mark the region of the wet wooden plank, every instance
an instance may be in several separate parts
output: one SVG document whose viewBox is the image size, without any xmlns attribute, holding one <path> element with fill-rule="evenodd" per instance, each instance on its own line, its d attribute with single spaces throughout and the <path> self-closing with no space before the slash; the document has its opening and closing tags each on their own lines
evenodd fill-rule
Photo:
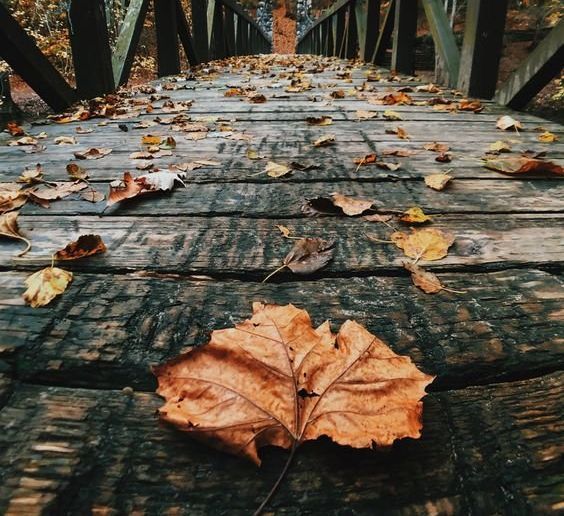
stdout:
<svg viewBox="0 0 564 516">
<path fill-rule="evenodd" d="M 180 187 L 172 192 L 128 201 L 107 210 L 105 214 L 166 216 L 164 215 L 186 216 L 190 215 L 239 216 L 258 218 L 287 218 L 303 216 L 301 208 L 305 200 L 338 192 L 344 195 L 374 200 L 374 207 L 384 210 L 406 209 L 412 206 L 421 206 L 437 213 L 557 213 L 564 211 L 564 198 L 560 193 L 560 182 L 551 180 L 519 181 L 487 180 L 456 180 L 445 191 L 437 192 L 427 187 L 422 180 L 398 182 L 360 182 L 352 181 L 291 183 L 267 178 L 265 183 L 187 184 L 185 188 Z M 105 206 L 104 202 L 95 204 L 75 198 L 68 197 L 52 203 L 48 211 L 36 205 L 28 204 L 21 209 L 23 214 L 44 215 L 86 215 L 101 214 Z M 314 175 L 315 171 L 296 173 L 308 177 Z M 107 191 L 108 187 L 101 183 L 96 187 L 102 191 Z"/>
<path fill-rule="evenodd" d="M 398 442 L 389 453 L 339 447 L 326 440 L 304 444 L 270 508 L 275 514 L 328 513 L 345 508 L 359 514 L 371 513 L 375 507 L 389 515 L 427 514 L 431 511 L 447 514 L 511 512 L 545 514 L 557 510 L 562 501 L 557 491 L 562 482 L 560 470 L 562 427 L 562 373 L 525 381 L 435 394 L 425 397 L 423 438 Z M 0 436 L 0 452 L 4 466 L 0 497 L 0 509 L 5 515 L 43 513 L 71 514 L 87 512 L 165 514 L 248 514 L 254 510 L 277 477 L 286 455 L 280 449 L 266 449 L 260 469 L 241 459 L 221 454 L 157 423 L 154 413 L 160 402 L 157 395 L 23 385 L 0 414 L 3 431 Z"/>
<path fill-rule="evenodd" d="M 120 271 L 147 270 L 188 274 L 228 274 L 236 277 L 249 276 L 260 279 L 279 266 L 282 259 L 295 243 L 291 240 L 284 239 L 274 225 L 281 224 L 289 228 L 293 235 L 325 238 L 336 242 L 334 260 L 319 274 L 330 275 L 380 273 L 400 270 L 407 258 L 395 245 L 370 242 L 368 235 L 387 241 L 392 230 L 383 224 L 371 223 L 359 218 L 265 219 L 214 217 L 210 218 L 190 217 L 95 217 L 23 216 L 18 217 L 20 232 L 32 241 L 33 248 L 23 257 L 16 256 L 22 247 L 21 241 L 4 239 L 0 244 L 0 269 L 32 270 L 49 263 L 52 254 L 83 234 L 100 234 L 109 250 L 106 255 L 64 264 L 70 270 L 106 273 Z M 456 240 L 447 257 L 437 262 L 429 262 L 427 266 L 434 269 L 463 270 L 468 267 L 483 270 L 518 267 L 545 267 L 556 269 L 564 266 L 564 215 L 523 215 L 500 216 L 477 215 L 462 217 L 458 215 L 436 215 L 431 227 L 451 232 Z M 407 225 L 391 221 L 396 230 L 409 232 Z"/>
<path fill-rule="evenodd" d="M 70 288 L 47 308 L 33 309 L 25 305 L 21 297 L 25 273 L 7 272 L 1 274 L 0 327 L 4 328 L 1 357 L 16 378 L 68 386 L 119 388 L 129 385 L 151 390 L 155 384 L 148 366 L 171 358 L 191 346 L 206 343 L 211 330 L 230 326 L 249 317 L 251 302 L 259 300 L 283 304 L 291 302 L 308 310 L 317 325 L 329 318 L 335 328 L 349 318 L 357 320 L 384 340 L 398 353 L 410 355 L 421 368 L 438 376 L 433 388 L 440 389 L 527 377 L 536 372 L 560 370 L 564 364 L 562 340 L 564 315 L 562 308 L 564 289 L 561 279 L 554 275 L 530 269 L 505 271 L 496 273 L 440 274 L 442 281 L 452 289 L 466 291 L 461 294 L 445 292 L 433 296 L 425 294 L 414 287 L 406 276 L 333 278 L 306 281 L 284 278 L 280 284 L 185 277 L 173 274 L 91 274 L 76 272 Z"/>
</svg>

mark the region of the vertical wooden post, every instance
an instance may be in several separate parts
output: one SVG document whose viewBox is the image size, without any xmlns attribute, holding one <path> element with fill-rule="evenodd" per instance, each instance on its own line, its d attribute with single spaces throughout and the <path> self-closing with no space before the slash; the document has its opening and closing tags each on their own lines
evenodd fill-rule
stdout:
<svg viewBox="0 0 564 516">
<path fill-rule="evenodd" d="M 178 34 L 179 37 L 190 65 L 195 65 L 199 62 L 195 52 L 193 41 L 189 24 L 185 14 L 184 9 L 180 0 L 175 0 L 176 4 L 176 10 Z"/>
<path fill-rule="evenodd" d="M 229 8 L 225 5 L 224 12 L 224 26 L 227 52 L 229 56 L 237 55 L 236 47 L 235 32 L 235 13 Z"/>
<path fill-rule="evenodd" d="M 207 15 L 207 0 L 191 0 L 191 8 L 192 30 L 195 51 L 199 62 L 202 63 L 209 60 L 208 32 Z"/>
<path fill-rule="evenodd" d="M 82 98 L 90 98 L 102 95 L 115 90 L 115 85 L 112 64 L 112 58 L 106 20 L 104 0 L 71 0 L 70 7 L 68 12 L 69 30 L 78 95 Z"/>
<path fill-rule="evenodd" d="M 327 56 L 331 56 L 335 54 L 334 33 L 334 22 L 333 24 L 334 17 L 332 17 L 327 20 L 326 24 L 327 36 Z"/>
<path fill-rule="evenodd" d="M 393 43 L 391 69 L 397 72 L 411 75 L 414 73 L 415 55 L 414 48 L 417 26 L 418 4 L 417 0 L 396 0 L 394 27 L 394 39 Z"/>
<path fill-rule="evenodd" d="M 162 76 L 178 74 L 180 71 L 180 61 L 178 39 L 178 30 L 175 0 L 154 0 L 155 24 L 157 40 L 157 60 L 158 76 Z"/>
<path fill-rule="evenodd" d="M 495 93 L 503 42 L 503 37 L 507 12 L 508 0 L 468 0 L 465 23 L 465 29 L 458 80 L 458 88 L 471 97 L 492 98 Z"/>
<path fill-rule="evenodd" d="M 215 1 L 213 3 L 214 6 L 213 13 L 209 15 L 208 20 L 212 19 L 211 28 L 211 45 L 213 49 L 213 55 L 214 59 L 222 59 L 226 56 L 225 40 L 223 18 L 223 3 Z"/>
<path fill-rule="evenodd" d="M 358 42 L 358 38 L 357 25 L 354 4 L 349 4 L 347 15 L 346 47 L 345 54 L 346 59 L 353 59 L 357 57 Z"/>
<path fill-rule="evenodd" d="M 378 37 L 380 20 L 380 8 L 381 0 L 356 0 L 355 5 L 355 16 L 356 20 L 359 45 L 359 55 L 360 59 L 366 61 L 372 58 Z"/>
<path fill-rule="evenodd" d="M 394 26 L 395 14 L 395 0 L 390 0 L 382 26 L 378 36 L 378 38 L 372 58 L 372 63 L 377 64 L 383 64 L 388 47 L 391 39 Z"/>
<path fill-rule="evenodd" d="M 346 13 L 345 9 L 341 9 L 335 14 L 336 22 L 336 56 L 343 58 L 345 57 L 345 31 L 346 17 Z"/>
</svg>

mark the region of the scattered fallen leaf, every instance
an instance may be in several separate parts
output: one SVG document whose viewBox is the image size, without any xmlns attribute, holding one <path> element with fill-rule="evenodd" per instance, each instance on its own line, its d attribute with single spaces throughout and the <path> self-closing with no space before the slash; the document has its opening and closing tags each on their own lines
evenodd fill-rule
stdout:
<svg viewBox="0 0 564 516">
<path fill-rule="evenodd" d="M 306 122 L 310 125 L 320 126 L 324 126 L 331 125 L 332 123 L 332 117 L 330 116 L 322 116 L 320 117 L 308 117 L 306 118 Z"/>
<path fill-rule="evenodd" d="M 410 136 L 409 136 L 404 128 L 397 126 L 399 127 L 397 127 L 393 129 L 386 129 L 385 133 L 390 134 L 394 134 L 398 136 L 398 138 L 403 139 L 410 139 Z"/>
<path fill-rule="evenodd" d="M 246 151 L 246 157 L 251 160 L 259 160 L 264 158 L 265 156 L 259 154 L 257 150 L 258 149 L 256 149 L 252 147 L 248 147 Z"/>
<path fill-rule="evenodd" d="M 345 91 L 341 89 L 337 90 L 335 90 L 330 93 L 330 97 L 334 99 L 344 99 L 345 97 Z"/>
<path fill-rule="evenodd" d="M 95 203 L 103 201 L 105 199 L 105 195 L 91 188 L 91 189 L 81 193 L 81 197 L 85 200 L 89 202 Z"/>
<path fill-rule="evenodd" d="M 50 183 L 50 186 L 45 186 L 39 189 L 34 190 L 28 193 L 31 199 L 37 201 L 37 200 L 50 201 L 64 198 L 71 194 L 87 188 L 87 184 L 81 181 L 76 181 L 74 182 L 60 182 Z"/>
<path fill-rule="evenodd" d="M 490 143 L 489 150 L 491 152 L 501 153 L 506 152 L 511 152 L 511 147 L 509 143 L 499 140 L 495 142 L 491 144 Z"/>
<path fill-rule="evenodd" d="M 118 202 L 152 192 L 171 190 L 174 186 L 175 182 L 179 182 L 184 185 L 181 178 L 183 172 L 160 171 L 133 178 L 129 172 L 124 172 L 123 180 L 116 182 L 110 184 L 110 188 L 107 200 L 108 207 Z"/>
<path fill-rule="evenodd" d="M 426 388 L 434 378 L 418 370 L 409 357 L 396 355 L 387 345 L 355 321 L 346 321 L 335 336 L 332 332 L 328 321 L 314 330 L 308 313 L 291 305 L 282 306 L 253 303 L 253 317 L 231 328 L 213 331 L 209 344 L 194 349 L 153 370 L 158 380 L 157 393 L 166 399 L 159 411 L 160 418 L 195 438 L 223 451 L 245 457 L 260 466 L 259 447 L 271 445 L 293 450 L 303 442 L 327 436 L 338 444 L 359 448 L 390 447 L 395 441 L 406 437 L 419 438 L 422 426 L 422 399 Z"/>
<path fill-rule="evenodd" d="M 382 155 L 387 156 L 405 157 L 409 157 L 417 153 L 417 151 L 406 149 L 384 149 L 381 153 Z"/>
<path fill-rule="evenodd" d="M 266 166 L 264 170 L 269 177 L 277 178 L 282 177 L 292 172 L 292 168 L 288 167 L 287 165 L 275 163 L 276 162 L 269 161 Z"/>
<path fill-rule="evenodd" d="M 35 145 L 39 142 L 34 138 L 30 136 L 25 136 L 17 140 L 9 142 L 8 146 L 30 146 Z"/>
<path fill-rule="evenodd" d="M 331 134 L 330 135 L 326 135 L 321 137 L 316 140 L 313 144 L 314 147 L 324 147 L 332 145 L 335 143 L 335 135 Z"/>
<path fill-rule="evenodd" d="M 516 131 L 522 129 L 522 125 L 520 121 L 516 120 L 508 115 L 504 115 L 497 120 L 496 127 L 501 130 L 507 130 L 511 129 Z"/>
<path fill-rule="evenodd" d="M 405 211 L 398 219 L 402 222 L 413 224 L 421 224 L 432 220 L 430 216 L 426 215 L 420 207 L 412 207 Z"/>
<path fill-rule="evenodd" d="M 72 136 L 59 136 L 54 139 L 54 143 L 58 145 L 76 145 L 77 143 L 76 139 Z"/>
<path fill-rule="evenodd" d="M 421 267 L 415 264 L 409 263 L 404 263 L 403 267 L 411 273 L 411 278 L 415 286 L 416 286 L 426 293 L 431 294 L 438 293 L 444 288 L 437 276 L 434 274 L 426 271 Z"/>
<path fill-rule="evenodd" d="M 452 157 L 450 153 L 442 152 L 435 157 L 435 161 L 442 163 L 449 163 L 452 161 Z"/>
<path fill-rule="evenodd" d="M 373 153 L 371 153 L 359 158 L 354 158 L 354 163 L 360 166 L 368 165 L 376 163 L 378 158 L 377 154 Z"/>
<path fill-rule="evenodd" d="M 28 198 L 26 193 L 20 190 L 19 187 L 15 188 L 8 188 L 5 184 L 0 186 L 0 214 L 8 212 L 19 208 L 26 203 Z"/>
<path fill-rule="evenodd" d="M 99 159 L 104 157 L 111 153 L 113 149 L 107 148 L 90 148 L 83 151 L 78 151 L 74 152 L 74 156 L 78 159 Z"/>
<path fill-rule="evenodd" d="M 362 120 L 372 119 L 378 117 L 378 112 L 376 111 L 358 110 L 357 109 L 356 114 L 357 119 Z"/>
<path fill-rule="evenodd" d="M 428 143 L 424 145 L 424 148 L 429 151 L 441 153 L 445 153 L 449 151 L 450 150 L 450 146 L 449 145 L 436 142 L 432 142 L 434 143 Z"/>
<path fill-rule="evenodd" d="M 23 295 L 24 300 L 33 308 L 41 307 L 46 305 L 56 297 L 64 292 L 71 281 L 73 277 L 72 273 L 56 267 L 47 267 L 29 276 L 25 281 L 27 288 Z"/>
<path fill-rule="evenodd" d="M 400 114 L 392 110 L 385 110 L 383 114 L 383 118 L 390 121 L 398 121 L 403 120 L 403 119 Z"/>
<path fill-rule="evenodd" d="M 538 135 L 538 140 L 543 143 L 552 143 L 558 141 L 558 137 L 554 134 L 548 131 L 546 131 Z"/>
<path fill-rule="evenodd" d="M 72 179 L 79 180 L 85 180 L 88 178 L 88 174 L 86 170 L 75 163 L 72 162 L 66 165 L 66 170 L 68 174 Z"/>
<path fill-rule="evenodd" d="M 267 100 L 266 96 L 262 94 L 258 93 L 254 93 L 247 96 L 247 100 L 252 103 L 258 104 L 263 103 L 265 103 Z"/>
<path fill-rule="evenodd" d="M 100 253 L 104 253 L 107 249 L 104 243 L 99 235 L 91 234 L 81 235 L 77 240 L 70 243 L 62 249 L 58 251 L 54 254 L 54 259 L 59 260 L 74 260 Z"/>
<path fill-rule="evenodd" d="M 34 169 L 25 169 L 22 173 L 18 179 L 18 182 L 30 184 L 34 184 L 42 182 L 43 177 L 43 173 L 41 165 L 37 164 Z"/>
<path fill-rule="evenodd" d="M 392 215 L 372 214 L 371 215 L 367 215 L 363 217 L 363 219 L 369 222 L 373 222 L 386 223 L 393 219 Z"/>
<path fill-rule="evenodd" d="M 495 171 L 510 174 L 541 173 L 551 173 L 559 175 L 564 174 L 564 170 L 563 167 L 552 162 L 540 159 L 531 158 L 524 156 L 519 157 L 513 157 L 490 159 L 486 159 L 484 162 L 484 167 Z"/>
<path fill-rule="evenodd" d="M 373 201 L 369 200 L 355 198 L 336 193 L 331 194 L 334 205 L 342 209 L 342 210 L 346 215 L 351 216 L 359 215 L 370 209 L 373 204 Z"/>
<path fill-rule="evenodd" d="M 24 129 L 20 126 L 19 126 L 17 122 L 13 121 L 11 121 L 7 123 L 6 129 L 7 131 L 10 135 L 15 137 L 19 136 L 23 136 L 25 133 Z"/>
<path fill-rule="evenodd" d="M 21 240 L 26 244 L 26 248 L 20 253 L 16 256 L 22 256 L 30 250 L 31 244 L 29 240 L 20 234 L 17 222 L 18 212 L 12 211 L 7 213 L 0 215 L 0 236 Z"/>
<path fill-rule="evenodd" d="M 80 126 L 77 126 L 75 130 L 77 134 L 89 134 L 93 132 L 93 129 L 91 128 L 84 128 Z"/>
<path fill-rule="evenodd" d="M 161 143 L 159 147 L 162 149 L 168 150 L 175 149 L 176 147 L 176 140 L 171 136 L 167 136 L 165 140 Z"/>
<path fill-rule="evenodd" d="M 444 189 L 447 185 L 453 178 L 453 177 L 447 174 L 442 173 L 433 174 L 429 175 L 424 178 L 425 184 L 429 187 L 435 190 L 440 191 Z"/>
<path fill-rule="evenodd" d="M 478 113 L 484 110 L 484 105 L 480 101 L 476 100 L 463 99 L 457 104 L 457 109 L 461 111 L 471 111 L 475 113 Z"/>
<path fill-rule="evenodd" d="M 283 225 L 276 225 L 275 227 L 278 229 L 285 238 L 290 238 L 291 232 L 291 230 L 287 227 Z"/>
<path fill-rule="evenodd" d="M 422 259 L 430 261 L 438 260 L 447 256 L 449 247 L 454 243 L 454 235 L 434 228 L 414 229 L 412 227 L 411 233 L 395 232 L 391 235 L 391 240 L 398 248 L 402 249 L 405 255 L 416 260 Z"/>
</svg>

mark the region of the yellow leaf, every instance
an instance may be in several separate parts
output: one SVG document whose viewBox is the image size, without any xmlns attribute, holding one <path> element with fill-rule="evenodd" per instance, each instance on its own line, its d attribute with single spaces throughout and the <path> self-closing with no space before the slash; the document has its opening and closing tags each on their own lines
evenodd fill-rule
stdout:
<svg viewBox="0 0 564 516">
<path fill-rule="evenodd" d="M 71 281 L 73 277 L 72 273 L 56 267 L 48 267 L 34 273 L 25 280 L 27 288 L 23 295 L 24 300 L 33 308 L 44 306 L 56 297 L 64 292 Z"/>
<path fill-rule="evenodd" d="M 285 165 L 276 163 L 271 161 L 269 161 L 266 166 L 265 171 L 267 175 L 274 178 L 278 178 L 286 175 L 293 171 L 291 168 Z"/>
<path fill-rule="evenodd" d="M 163 139 L 159 136 L 151 135 L 146 135 L 142 137 L 142 144 L 145 145 L 160 145 Z"/>
<path fill-rule="evenodd" d="M 433 220 L 429 216 L 425 214 L 421 208 L 417 207 L 412 207 L 405 211 L 402 216 L 400 216 L 399 220 L 406 223 L 410 223 L 421 224 Z"/>
<path fill-rule="evenodd" d="M 276 225 L 275 227 L 281 232 L 282 236 L 286 238 L 290 238 L 291 232 L 291 230 L 285 226 L 281 225 Z"/>
<path fill-rule="evenodd" d="M 394 121 L 403 120 L 403 118 L 396 112 L 392 110 L 385 110 L 383 114 L 384 119 Z"/>
<path fill-rule="evenodd" d="M 435 190 L 440 191 L 444 189 L 449 182 L 453 179 L 450 175 L 442 173 L 432 174 L 424 178 L 425 184 L 429 187 Z"/>
<path fill-rule="evenodd" d="M 495 142 L 491 144 L 490 143 L 489 150 L 491 152 L 511 152 L 511 147 L 509 143 L 499 140 Z"/>
<path fill-rule="evenodd" d="M 543 143 L 552 143 L 556 141 L 558 141 L 558 137 L 554 134 L 548 131 L 544 132 L 538 136 L 538 140 Z"/>
<path fill-rule="evenodd" d="M 392 242 L 398 247 L 403 250 L 405 255 L 416 260 L 422 259 L 431 261 L 441 259 L 447 256 L 449 247 L 454 243 L 454 235 L 434 228 L 426 228 L 424 229 L 412 229 L 411 233 L 396 232 L 391 235 Z"/>
</svg>

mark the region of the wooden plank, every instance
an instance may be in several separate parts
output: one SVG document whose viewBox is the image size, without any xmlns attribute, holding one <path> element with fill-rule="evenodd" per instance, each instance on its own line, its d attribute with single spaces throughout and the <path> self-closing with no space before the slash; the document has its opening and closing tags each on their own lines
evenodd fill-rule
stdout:
<svg viewBox="0 0 564 516">
<path fill-rule="evenodd" d="M 447 16 L 441 0 L 422 0 L 425 12 L 434 41 L 442 62 L 448 75 L 448 86 L 455 87 L 458 79 L 460 66 L 460 54 Z"/>
<path fill-rule="evenodd" d="M 324 439 L 302 445 L 286 478 L 267 510 L 276 514 L 329 513 L 342 506 L 358 514 L 369 514 L 377 506 L 384 514 L 428 514 L 431 509 L 439 514 L 550 513 L 561 504 L 559 462 L 561 447 L 562 375 L 556 374 L 524 381 L 428 395 L 424 402 L 422 439 L 399 441 L 386 453 L 340 447 Z M 163 401 L 154 394 L 22 385 L 0 415 L 4 430 L 0 437 L 4 481 L 0 489 L 0 509 L 5 513 L 74 513 L 103 511 L 150 514 L 250 514 L 262 500 L 281 470 L 288 453 L 276 448 L 262 451 L 263 463 L 260 469 L 240 458 L 218 452 L 155 420 L 154 413 Z"/>
<path fill-rule="evenodd" d="M 418 0 L 396 0 L 395 5 L 395 12 L 391 69 L 397 72 L 412 75 L 414 72 L 415 56 L 414 47 L 417 27 L 418 9 Z"/>
<path fill-rule="evenodd" d="M 68 13 L 69 31 L 69 38 L 71 44 L 77 91 L 80 98 L 89 99 L 115 91 L 114 75 L 112 65 L 112 58 L 107 25 L 104 0 L 71 0 Z"/>
<path fill-rule="evenodd" d="M 293 243 L 282 239 L 274 224 L 281 224 L 291 229 L 293 234 L 323 237 L 336 242 L 335 258 L 320 275 L 401 273 L 405 257 L 395 245 L 373 244 L 366 234 L 388 241 L 392 229 L 381 224 L 370 223 L 360 218 L 266 219 L 242 218 L 238 222 L 226 217 L 201 218 L 197 217 L 160 217 L 157 223 L 153 217 L 117 216 L 68 218 L 46 214 L 42 216 L 19 215 L 18 224 L 21 232 L 37 243 L 23 258 L 16 255 L 23 245 L 15 240 L 2 240 L 0 247 L 0 268 L 33 271 L 42 265 L 68 241 L 76 240 L 81 234 L 100 233 L 111 252 L 104 256 L 67 265 L 73 270 L 102 273 L 119 272 L 126 265 L 129 270 L 206 274 L 226 274 L 261 279 L 276 267 Z M 503 216 L 467 215 L 433 215 L 432 227 L 455 234 L 455 243 L 445 259 L 425 265 L 436 270 L 463 270 L 468 267 L 490 270 L 518 267 L 543 267 L 555 270 L 564 265 L 564 243 L 560 235 L 564 229 L 564 215 L 507 215 Z M 409 231 L 404 224 L 390 221 L 398 230 Z M 224 247 L 231 238 L 234 242 L 229 249 Z M 407 206 L 398 204 L 397 209 L 403 209 Z M 538 248 L 538 241 L 542 241 L 542 250 Z M 425 206 L 426 213 L 433 209 Z M 148 245 L 139 245 L 146 240 Z"/>
<path fill-rule="evenodd" d="M 207 0 L 190 0 L 191 12 L 192 29 L 195 51 L 199 64 L 210 60 L 208 37 L 207 8 Z"/>
<path fill-rule="evenodd" d="M 379 32 L 378 38 L 371 61 L 373 64 L 382 64 L 392 38 L 395 20 L 395 8 L 396 10 L 395 0 L 390 0 L 382 25 L 382 27 Z"/>
<path fill-rule="evenodd" d="M 180 73 L 180 61 L 178 41 L 178 25 L 176 15 L 176 0 L 154 0 L 155 23 L 155 27 L 157 38 L 157 56 L 158 76 L 174 75 Z"/>
<path fill-rule="evenodd" d="M 128 80 L 141 33 L 148 8 L 149 0 L 131 0 L 121 26 L 120 32 L 116 42 L 112 57 L 112 65 L 115 85 L 120 86 L 126 84 Z"/>
<path fill-rule="evenodd" d="M 374 52 L 379 35 L 380 15 L 380 10 L 381 0 L 357 0 L 354 5 L 359 45 L 359 59 L 366 61 L 370 60 Z"/>
<path fill-rule="evenodd" d="M 195 66 L 198 62 L 196 54 L 189 24 L 184 11 L 184 8 L 180 0 L 176 0 L 176 17 L 177 21 L 178 35 L 188 61 L 191 66 Z"/>
<path fill-rule="evenodd" d="M 158 215 L 189 215 L 212 214 L 217 216 L 244 214 L 249 217 L 292 217 L 301 216 L 301 207 L 306 199 L 337 192 L 346 195 L 376 200 L 376 206 L 393 207 L 399 203 L 406 208 L 413 206 L 431 207 L 435 212 L 448 213 L 557 213 L 564 211 L 564 199 L 560 194 L 559 182 L 542 180 L 531 182 L 520 181 L 464 180 L 456 181 L 441 195 L 425 186 L 422 181 L 369 183 L 355 181 L 288 183 L 280 181 L 273 182 L 269 179 L 263 183 L 189 184 L 170 195 L 155 196 L 150 203 L 142 201 L 126 203 L 118 209 L 120 214 L 129 215 L 147 214 Z M 67 198 L 53 203 L 49 209 L 50 214 L 82 215 L 99 214 L 103 208 L 103 204 L 94 204 L 84 201 Z M 38 214 L 45 213 L 44 209 L 28 204 L 22 209 L 25 214 Z M 107 185 L 98 185 L 102 191 L 107 191 Z M 274 207 L 271 199 L 277 199 Z"/>
<path fill-rule="evenodd" d="M 66 108 L 77 100 L 77 94 L 38 48 L 34 40 L 22 29 L 4 4 L 0 3 L 0 57 L 6 61 L 15 72 L 19 74 L 28 85 L 54 110 L 62 110 Z"/>
<path fill-rule="evenodd" d="M 508 0 L 501 0 L 494 2 L 486 0 L 470 0 L 467 5 L 465 20 L 465 30 L 460 62 L 460 70 L 458 78 L 458 89 L 462 90 L 466 95 L 481 98 L 491 98 L 495 95 L 500 61 L 503 45 L 503 40 Z"/>
<path fill-rule="evenodd" d="M 561 19 L 557 26 L 553 28 L 550 32 L 528 57 L 500 88 L 496 95 L 497 102 L 515 109 L 521 109 L 551 80 L 561 72 L 564 59 L 564 19 Z"/>
<path fill-rule="evenodd" d="M 418 290 L 407 277 L 362 277 L 328 278 L 311 281 L 283 276 L 276 282 L 263 284 L 253 281 L 239 281 L 211 273 L 216 279 L 184 276 L 173 271 L 160 274 L 156 271 L 135 272 L 124 263 L 121 274 L 91 274 L 77 270 L 69 289 L 46 309 L 31 309 L 21 298 L 27 273 L 7 272 L 1 275 L 0 323 L 5 336 L 2 343 L 2 356 L 9 356 L 13 374 L 20 380 L 115 389 L 130 385 L 137 389 L 151 389 L 155 383 L 148 366 L 169 359 L 191 346 L 206 343 L 212 329 L 226 327 L 249 316 L 252 301 L 258 300 L 283 304 L 292 302 L 308 310 L 316 325 L 329 318 L 334 329 L 348 318 L 354 318 L 389 344 L 397 353 L 410 355 L 420 368 L 438 376 L 433 389 L 444 389 L 516 379 L 562 369 L 564 362 L 562 343 L 564 290 L 562 280 L 555 275 L 535 270 L 510 270 L 494 273 L 442 273 L 438 276 L 448 287 L 465 292 L 428 295 Z M 138 242 L 138 246 L 182 246 L 181 242 L 164 241 L 158 231 Z M 226 238 L 222 254 L 233 245 L 242 246 L 241 242 Z M 246 252 L 251 254 L 253 237 L 250 233 Z M 279 255 L 285 254 L 287 248 L 280 246 Z"/>
</svg>

